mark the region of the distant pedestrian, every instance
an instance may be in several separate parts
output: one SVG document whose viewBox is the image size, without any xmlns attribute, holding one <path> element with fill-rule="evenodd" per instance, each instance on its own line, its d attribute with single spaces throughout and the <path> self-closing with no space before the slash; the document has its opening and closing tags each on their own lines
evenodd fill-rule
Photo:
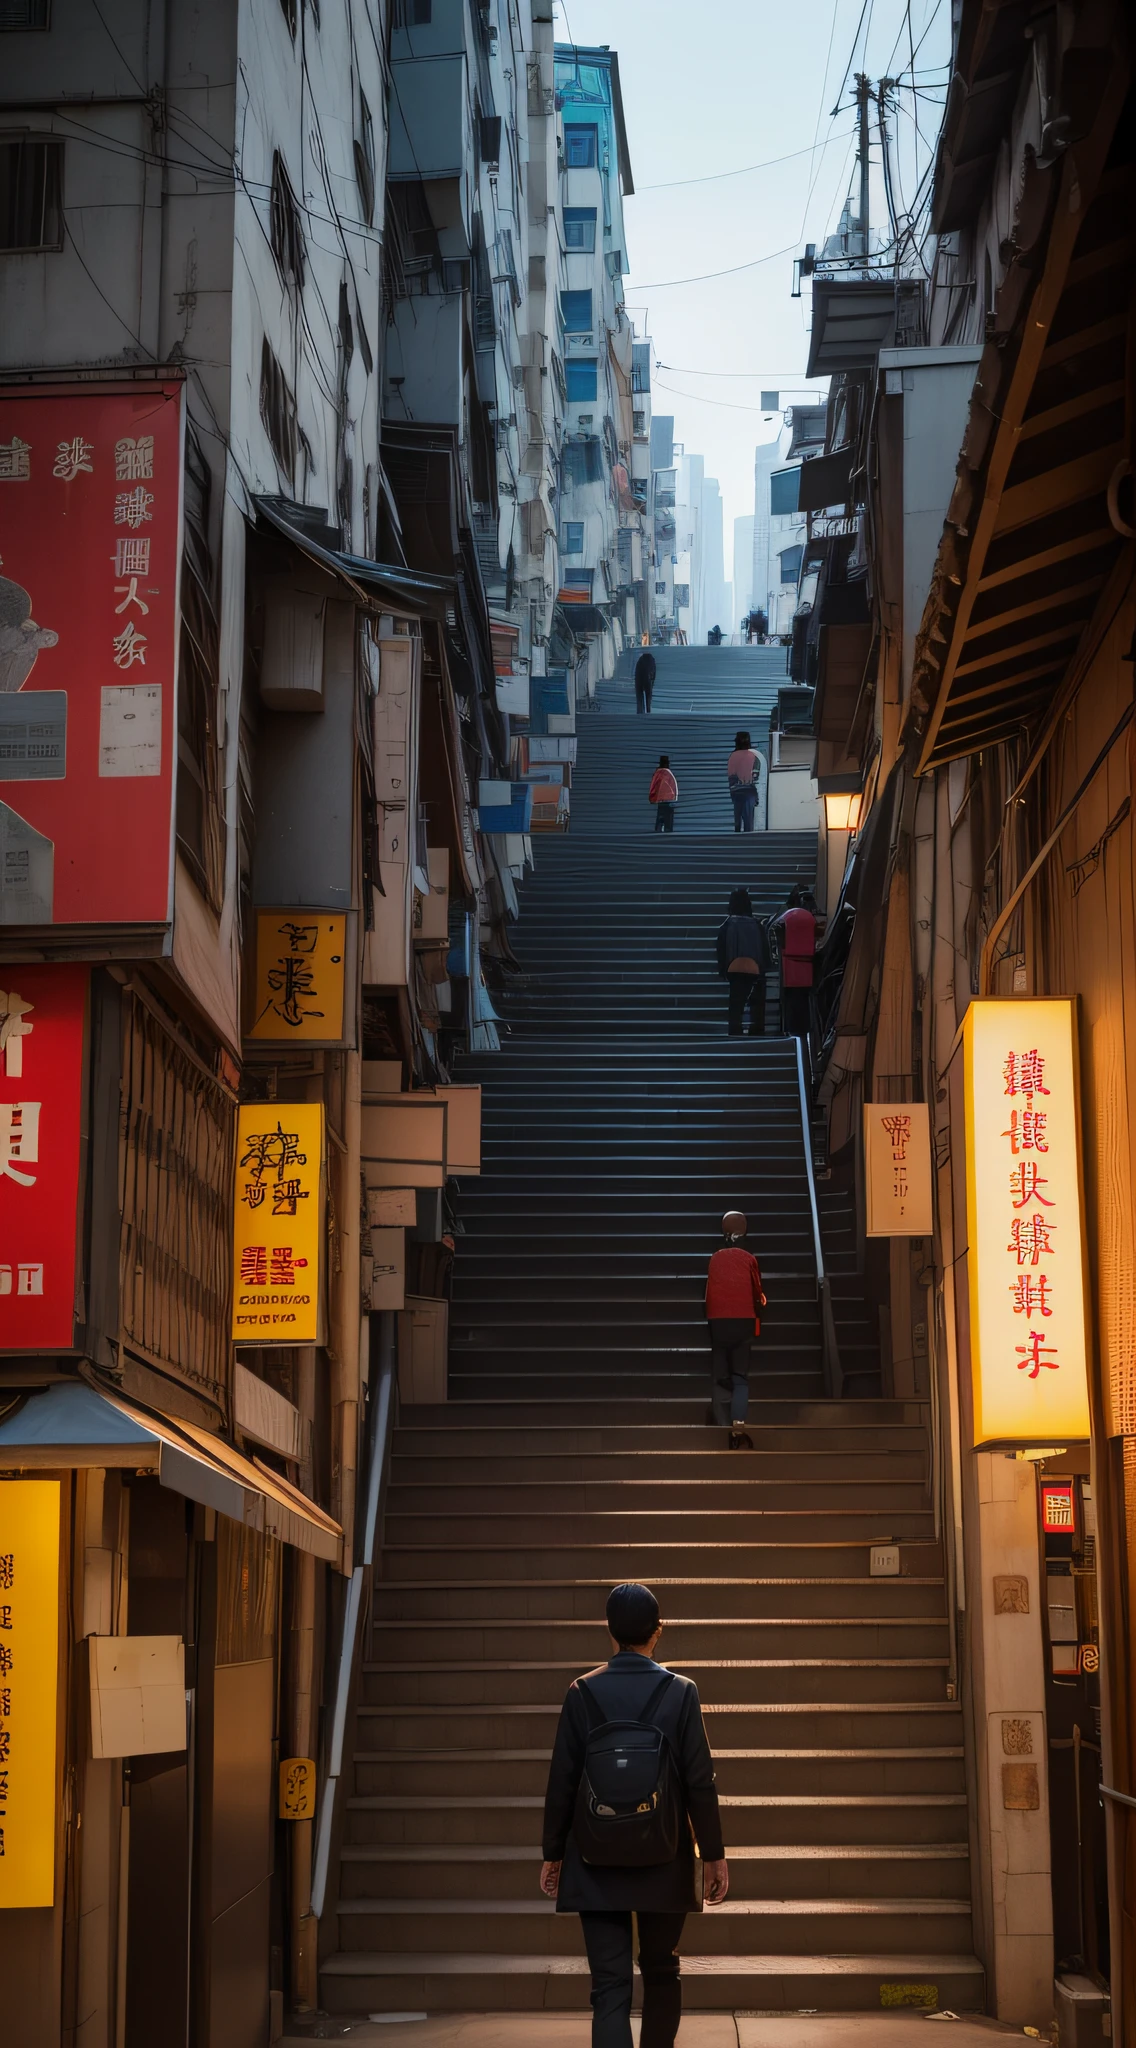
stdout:
<svg viewBox="0 0 1136 2048">
<path fill-rule="evenodd" d="M 670 767 L 669 756 L 664 754 L 659 757 L 659 764 L 653 775 L 649 790 L 649 802 L 656 807 L 654 830 L 658 833 L 673 833 L 674 828 L 675 808 L 678 798 L 678 788 L 677 781 Z"/>
<path fill-rule="evenodd" d="M 635 665 L 634 678 L 637 713 L 650 713 L 654 684 L 656 676 L 656 662 L 653 653 L 647 648 L 638 658 Z"/>
<path fill-rule="evenodd" d="M 579 1912 L 591 1974 L 592 2048 L 632 2048 L 633 1936 L 637 1934 L 639 1971 L 643 1982 L 642 2048 L 674 2048 L 683 2006 L 677 1949 L 686 1915 L 726 1899 L 728 1881 L 713 1764 L 695 1684 L 654 1661 L 662 1629 L 656 1596 L 640 1584 L 615 1587 L 607 1602 L 607 1622 L 613 1653 L 609 1661 L 571 1684 L 563 1705 L 550 1767 L 544 1815 L 541 1889 L 561 1913 Z"/>
<path fill-rule="evenodd" d="M 738 887 L 730 895 L 728 914 L 717 933 L 717 962 L 719 976 L 729 981 L 728 1036 L 742 1035 L 744 1014 L 748 1006 L 750 1014 L 750 1035 L 763 1035 L 765 1025 L 766 977 L 770 963 L 770 951 L 765 929 L 753 914 L 751 899 L 747 890 Z"/>
<path fill-rule="evenodd" d="M 734 749 L 727 762 L 728 786 L 734 813 L 734 832 L 752 832 L 754 828 L 754 815 L 757 797 L 758 756 L 752 747 L 749 731 L 738 731 L 735 736 Z"/>
<path fill-rule="evenodd" d="M 810 1030 L 812 992 L 814 984 L 817 925 L 817 906 L 812 893 L 797 886 L 790 892 L 786 907 L 773 926 L 777 941 L 780 965 L 780 1015 L 782 1035 L 807 1038 Z"/>
<path fill-rule="evenodd" d="M 745 1246 L 748 1223 L 742 1211 L 729 1211 L 722 1219 L 722 1231 L 726 1244 L 712 1255 L 709 1265 L 705 1299 L 712 1346 L 712 1406 L 715 1425 L 730 1427 L 729 1449 L 753 1449 L 752 1438 L 740 1427 L 747 1420 L 752 1338 L 760 1332 L 760 1312 L 767 1304 L 759 1263 Z"/>
</svg>

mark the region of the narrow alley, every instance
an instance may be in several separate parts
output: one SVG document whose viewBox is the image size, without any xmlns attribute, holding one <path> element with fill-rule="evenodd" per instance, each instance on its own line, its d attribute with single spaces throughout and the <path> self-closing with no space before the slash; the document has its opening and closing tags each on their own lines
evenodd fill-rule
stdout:
<svg viewBox="0 0 1136 2048">
<path fill-rule="evenodd" d="M 796 1041 L 777 1035 L 775 988 L 768 993 L 768 1037 L 729 1041 L 712 943 L 732 887 L 746 885 L 762 918 L 815 876 L 816 832 L 733 834 L 723 767 L 736 719 L 768 720 L 785 657 L 770 649 L 736 650 L 721 682 L 716 651 L 675 649 L 661 662 L 653 715 L 636 718 L 630 682 L 617 677 L 582 730 L 571 836 L 538 845 L 500 1052 L 460 1066 L 484 1086 L 482 1174 L 460 1196 L 447 1405 L 402 1409 L 394 1439 L 382 1569 L 357 1721 L 340 1891 L 338 1952 L 324 1964 L 321 2001 L 330 2009 L 561 2010 L 587 2004 L 587 1968 L 575 1917 L 558 1918 L 537 1891 L 540 1810 L 555 1716 L 572 1676 L 604 1654 L 603 1601 L 612 1583 L 642 1578 L 657 1592 L 667 1623 L 663 1656 L 698 1683 L 717 1762 L 733 1882 L 727 1906 L 689 1922 L 683 1946 L 687 2010 L 880 2010 L 881 1984 L 933 1984 L 943 2006 L 981 2010 L 984 1978 L 972 1950 L 960 1708 L 951 1694 L 943 1563 L 930 1498 L 927 1406 L 882 1398 L 863 1373 L 854 1399 L 827 1400 Z M 725 1430 L 707 1426 L 710 1352 L 701 1293 L 723 1210 L 745 1210 L 769 1294 L 753 1381 L 754 1452 L 730 1453 Z M 681 796 L 674 837 L 650 835 L 643 770 L 661 734 L 676 766 Z M 899 1575 L 873 1579 L 868 1557 L 874 1544 L 898 1545 Z"/>
</svg>

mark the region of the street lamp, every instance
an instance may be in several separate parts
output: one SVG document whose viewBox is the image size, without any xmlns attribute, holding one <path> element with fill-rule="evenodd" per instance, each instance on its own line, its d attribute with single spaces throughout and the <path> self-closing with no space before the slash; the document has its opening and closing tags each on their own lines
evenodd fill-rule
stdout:
<svg viewBox="0 0 1136 2048">
<path fill-rule="evenodd" d="M 859 827 L 862 798 L 861 793 L 824 793 L 826 824 L 828 831 L 856 831 Z"/>
</svg>

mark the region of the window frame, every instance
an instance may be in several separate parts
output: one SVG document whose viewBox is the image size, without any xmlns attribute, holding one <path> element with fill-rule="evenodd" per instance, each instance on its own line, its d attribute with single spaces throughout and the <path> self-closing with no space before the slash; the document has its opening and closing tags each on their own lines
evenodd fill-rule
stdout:
<svg viewBox="0 0 1136 2048">
<path fill-rule="evenodd" d="M 13 33 L 43 33 L 51 28 L 51 0 L 41 0 L 43 17 L 41 21 L 23 23 L 0 21 L 0 34 Z M 37 5 L 37 0 L 29 0 L 29 6 Z"/>
<path fill-rule="evenodd" d="M 573 121 L 564 123 L 564 160 L 566 169 L 597 168 L 599 156 L 599 135 L 598 124 L 594 122 Z M 572 146 L 576 138 L 586 139 L 584 145 L 588 153 L 583 158 L 572 156 Z"/>
<path fill-rule="evenodd" d="M 567 403 L 572 404 L 593 404 L 598 398 L 599 366 L 598 356 L 578 356 L 568 358 L 565 365 L 567 389 Z M 590 388 L 573 389 L 582 382 Z"/>
<path fill-rule="evenodd" d="M 560 311 L 562 330 L 567 335 L 590 334 L 594 332 L 594 292 L 589 288 L 565 289 L 560 292 Z M 569 320 L 567 306 L 570 300 L 587 302 L 587 321 Z"/>
<path fill-rule="evenodd" d="M 0 148 L 10 149 L 14 157 L 28 148 L 43 150 L 45 172 L 41 211 L 41 228 L 53 204 L 59 239 L 18 242 L 9 242 L 3 239 L 6 223 L 0 216 L 0 255 L 25 255 L 62 252 L 66 242 L 64 195 L 64 160 L 65 138 L 46 130 L 14 130 L 0 133 Z M 55 166 L 55 187 L 53 195 L 49 190 L 50 179 L 46 169 L 53 158 Z M 18 195 L 19 188 L 16 182 L 14 189 Z"/>
<path fill-rule="evenodd" d="M 567 252 L 595 254 L 598 209 L 585 207 L 565 207 L 563 213 L 565 248 Z M 569 228 L 577 228 L 585 230 L 590 227 L 590 238 L 577 242 L 570 239 Z"/>
<path fill-rule="evenodd" d="M 566 521 L 564 525 L 564 542 L 563 551 L 565 555 L 583 554 L 584 550 L 584 521 Z M 573 538 L 578 535 L 578 539 Z"/>
</svg>

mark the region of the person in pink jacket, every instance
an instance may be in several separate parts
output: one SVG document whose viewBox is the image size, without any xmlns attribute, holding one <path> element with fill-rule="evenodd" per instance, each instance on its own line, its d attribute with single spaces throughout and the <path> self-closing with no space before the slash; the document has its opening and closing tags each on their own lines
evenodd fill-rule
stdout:
<svg viewBox="0 0 1136 2048">
<path fill-rule="evenodd" d="M 649 788 L 649 802 L 656 807 L 655 832 L 673 832 L 675 811 L 678 795 L 677 781 L 670 767 L 669 756 L 664 754 L 660 758 Z"/>
<path fill-rule="evenodd" d="M 722 1218 L 722 1233 L 726 1243 L 709 1259 L 705 1304 L 712 1346 L 712 1406 L 714 1423 L 730 1427 L 729 1449 L 753 1449 L 752 1439 L 742 1428 L 748 1413 L 751 1342 L 760 1331 L 760 1313 L 767 1303 L 758 1259 L 744 1245 L 748 1226 L 744 1213 L 734 1210 Z"/>
</svg>

